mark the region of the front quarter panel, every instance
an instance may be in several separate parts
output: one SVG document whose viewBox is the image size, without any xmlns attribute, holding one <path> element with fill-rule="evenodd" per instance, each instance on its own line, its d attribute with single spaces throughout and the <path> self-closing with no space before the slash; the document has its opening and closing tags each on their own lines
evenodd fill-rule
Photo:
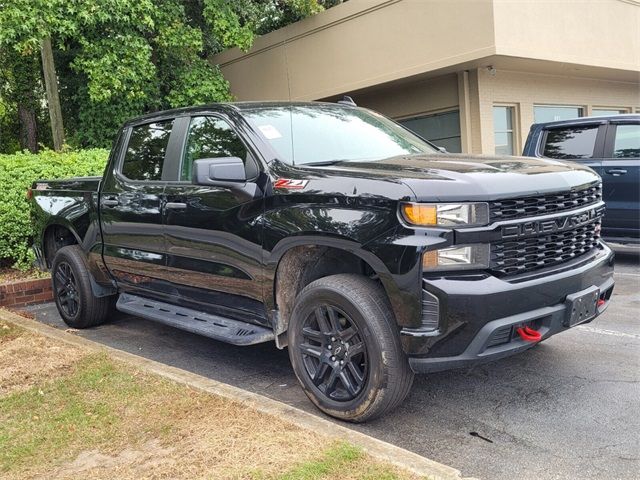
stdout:
<svg viewBox="0 0 640 480">
<path fill-rule="evenodd" d="M 282 168 L 271 184 L 276 186 L 278 179 L 285 178 L 303 182 L 292 182 L 293 188 L 273 188 L 266 200 L 263 220 L 264 230 L 264 243 L 267 285 L 265 295 L 270 310 L 275 308 L 274 300 L 276 272 L 280 259 L 293 247 L 307 245 L 320 245 L 345 250 L 359 257 L 371 267 L 379 277 L 390 300 L 399 326 L 412 325 L 419 316 L 420 306 L 420 270 L 416 245 L 394 243 L 398 230 L 402 230 L 397 214 L 398 200 L 409 201 L 413 199 L 413 192 L 400 181 L 378 180 L 353 177 L 328 176 L 320 172 L 297 172 L 293 169 Z"/>
</svg>

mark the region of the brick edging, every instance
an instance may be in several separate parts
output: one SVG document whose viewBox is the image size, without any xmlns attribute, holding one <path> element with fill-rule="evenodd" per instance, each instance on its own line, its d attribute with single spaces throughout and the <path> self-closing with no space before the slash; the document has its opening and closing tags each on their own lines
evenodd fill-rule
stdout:
<svg viewBox="0 0 640 480">
<path fill-rule="evenodd" d="M 22 280 L 0 285 L 0 307 L 18 308 L 41 303 L 52 301 L 53 297 L 52 287 L 50 278 L 42 278 L 44 279 Z"/>
</svg>

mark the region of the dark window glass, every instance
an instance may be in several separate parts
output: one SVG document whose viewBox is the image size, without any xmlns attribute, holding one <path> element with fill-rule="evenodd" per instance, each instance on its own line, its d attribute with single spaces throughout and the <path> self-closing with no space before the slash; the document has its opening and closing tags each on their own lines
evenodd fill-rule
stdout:
<svg viewBox="0 0 640 480">
<path fill-rule="evenodd" d="M 616 129 L 616 136 L 613 155 L 614 158 L 640 158 L 640 125 L 618 125 Z"/>
<path fill-rule="evenodd" d="M 246 163 L 248 155 L 248 151 L 239 137 L 225 121 L 215 117 L 194 117 L 191 121 L 181 171 L 181 180 L 188 181 L 192 179 L 192 167 L 195 160 L 207 158 L 234 157 L 240 158 Z"/>
<path fill-rule="evenodd" d="M 415 133 L 452 153 L 458 153 L 462 152 L 461 145 L 460 118 L 458 110 L 402 120 L 398 121 L 403 125 Z"/>
<path fill-rule="evenodd" d="M 122 174 L 128 178 L 134 180 L 161 180 L 163 163 L 172 125 L 172 121 L 165 121 L 138 126 L 133 128 L 131 134 L 125 156 L 122 169 Z"/>
<path fill-rule="evenodd" d="M 575 127 L 559 129 L 553 129 L 548 131 L 543 155 L 546 157 L 560 159 L 577 159 L 592 158 L 598 129 L 597 125 L 592 127 Z"/>
</svg>

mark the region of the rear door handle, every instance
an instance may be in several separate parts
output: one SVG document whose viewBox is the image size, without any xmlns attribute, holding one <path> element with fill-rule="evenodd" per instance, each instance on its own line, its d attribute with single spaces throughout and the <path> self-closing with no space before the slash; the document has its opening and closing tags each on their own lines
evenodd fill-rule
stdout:
<svg viewBox="0 0 640 480">
<path fill-rule="evenodd" d="M 614 176 L 618 176 L 623 175 L 627 173 L 627 170 L 625 169 L 609 169 L 611 170 L 606 170 L 606 173 L 610 174 Z"/>
<path fill-rule="evenodd" d="M 187 208 L 187 204 L 186 203 L 178 202 L 168 202 L 165 204 L 165 208 L 168 209 L 185 209 Z"/>
<path fill-rule="evenodd" d="M 114 207 L 119 205 L 119 201 L 117 199 L 113 198 L 109 198 L 107 199 L 103 199 L 102 202 L 102 206 L 109 207 Z"/>
</svg>

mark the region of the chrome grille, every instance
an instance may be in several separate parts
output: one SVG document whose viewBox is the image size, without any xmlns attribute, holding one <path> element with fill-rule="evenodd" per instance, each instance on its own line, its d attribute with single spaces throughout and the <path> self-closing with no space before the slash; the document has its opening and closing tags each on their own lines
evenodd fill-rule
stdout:
<svg viewBox="0 0 640 480">
<path fill-rule="evenodd" d="M 591 222 L 572 229 L 559 232 L 547 233 L 541 233 L 536 236 L 514 240 L 505 240 L 491 244 L 491 268 L 497 276 L 514 275 L 529 272 L 563 263 L 587 253 L 596 247 L 600 234 L 600 217 Z"/>
<path fill-rule="evenodd" d="M 511 220 L 566 211 L 589 205 L 598 203 L 602 198 L 602 188 L 600 182 L 585 188 L 551 194 L 547 194 L 538 196 L 532 196 L 489 202 L 490 216 L 490 222 L 505 220 Z"/>
</svg>

